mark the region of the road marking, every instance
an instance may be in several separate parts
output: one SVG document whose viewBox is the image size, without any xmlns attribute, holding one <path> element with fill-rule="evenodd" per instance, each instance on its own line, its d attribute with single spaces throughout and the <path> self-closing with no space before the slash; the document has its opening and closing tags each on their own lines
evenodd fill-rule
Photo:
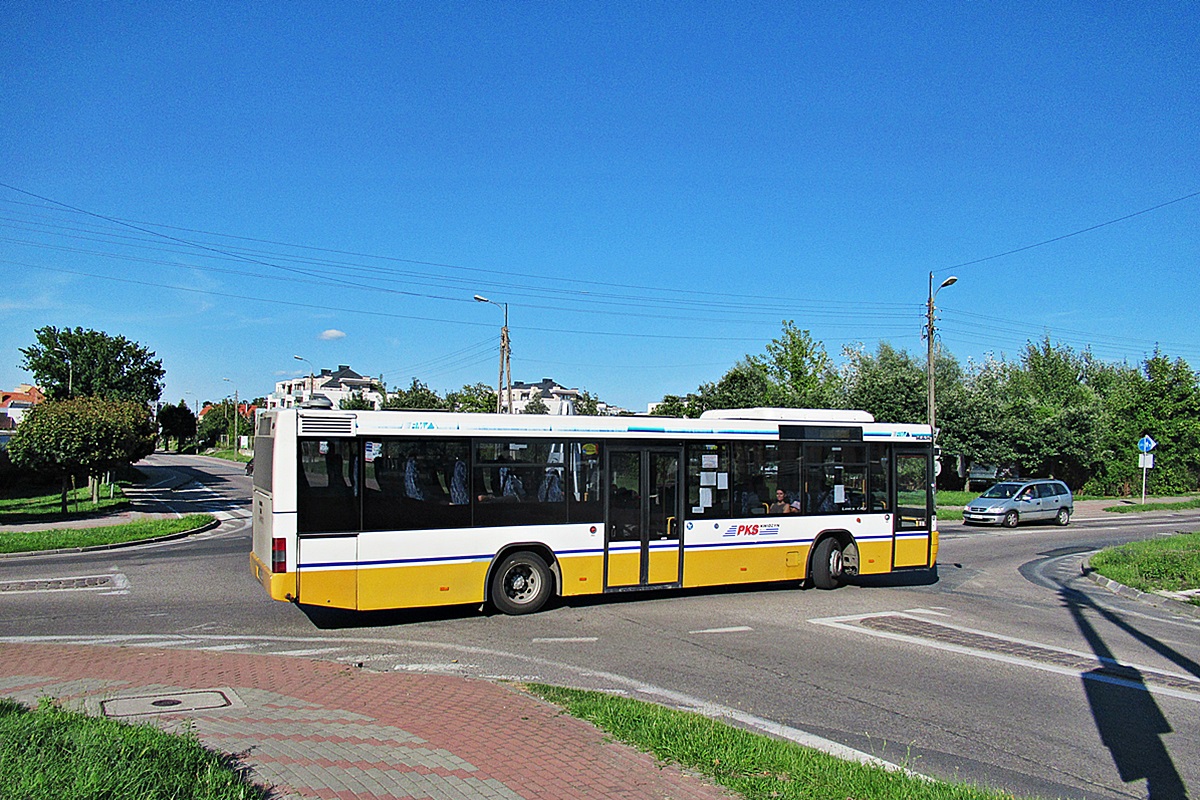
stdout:
<svg viewBox="0 0 1200 800">
<path fill-rule="evenodd" d="M 940 610 L 920 608 L 913 608 L 911 609 L 906 609 L 904 613 L 916 613 L 947 617 L 951 616 L 950 614 Z"/>
<path fill-rule="evenodd" d="M 534 643 L 588 643 L 598 641 L 598 637 L 546 637 L 544 638 L 534 638 L 530 640 Z"/>
<path fill-rule="evenodd" d="M 344 648 L 338 647 L 327 647 L 325 648 L 297 649 L 298 650 L 281 650 L 271 651 L 270 655 L 303 657 L 316 655 L 339 651 Z"/>
<path fill-rule="evenodd" d="M 232 651 L 249 649 L 259 646 L 254 643 L 241 643 L 237 644 L 233 644 L 198 647 L 194 649 L 209 651 Z"/>
<path fill-rule="evenodd" d="M 1052 673 L 1113 684 L 1200 703 L 1200 680 L 1189 674 L 1173 672 L 1099 657 L 1092 653 L 1086 653 L 944 623 L 936 623 L 900 612 L 883 612 L 813 619 L 808 622 L 838 629 L 1040 670 Z"/>
<path fill-rule="evenodd" d="M 753 628 L 746 626 L 735 626 L 731 627 L 715 628 L 688 631 L 691 635 L 714 634 L 744 632 L 752 632 Z"/>
</svg>

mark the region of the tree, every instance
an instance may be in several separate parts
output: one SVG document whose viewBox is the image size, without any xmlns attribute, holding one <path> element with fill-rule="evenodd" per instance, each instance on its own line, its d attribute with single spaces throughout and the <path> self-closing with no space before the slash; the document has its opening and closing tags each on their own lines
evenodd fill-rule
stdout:
<svg viewBox="0 0 1200 800">
<path fill-rule="evenodd" d="M 927 377 L 925 365 L 917 361 L 904 350 L 896 350 L 891 345 L 881 342 L 873 355 L 860 348 L 843 348 L 846 363 L 842 371 L 843 404 L 848 408 L 868 411 L 878 420 L 894 423 L 919 423 L 927 421 Z"/>
<path fill-rule="evenodd" d="M 444 409 L 448 407 L 447 402 L 425 384 L 414 377 L 408 390 L 398 389 L 388 397 L 384 404 L 384 408 L 391 409 Z"/>
<path fill-rule="evenodd" d="M 220 403 L 207 405 L 202 414 L 197 433 L 198 442 L 203 447 L 214 447 L 221 439 L 230 435 L 231 428 L 235 437 L 252 435 L 252 423 L 236 409 L 232 400 L 226 399 Z"/>
<path fill-rule="evenodd" d="M 523 414 L 540 415 L 548 415 L 549 409 L 539 392 L 530 399 L 526 404 L 522 412 Z"/>
<path fill-rule="evenodd" d="M 694 396 L 688 395 L 688 410 L 698 416 L 704 411 L 712 409 L 731 409 L 760 407 L 770 405 L 774 387 L 763 365 L 752 358 L 746 358 L 736 364 L 718 381 L 701 385 Z"/>
<path fill-rule="evenodd" d="M 36 343 L 20 350 L 24 357 L 21 367 L 34 375 L 35 381 L 50 399 L 67 399 L 75 397 L 97 397 L 113 400 L 130 400 L 148 405 L 160 399 L 165 373 L 161 361 L 148 349 L 121 336 L 113 337 L 101 332 L 79 328 L 59 330 L 51 325 L 35 330 Z"/>
<path fill-rule="evenodd" d="M 197 433 L 197 420 L 195 415 L 182 399 L 179 405 L 166 404 L 159 410 L 157 418 L 165 444 L 171 438 L 176 438 L 177 452 L 182 450 L 184 441 L 192 438 Z"/>
<path fill-rule="evenodd" d="M 785 319 L 781 335 L 768 344 L 764 355 L 748 358 L 749 362 L 763 370 L 771 385 L 763 405 L 794 408 L 828 408 L 836 405 L 839 379 L 824 346 L 813 338 L 808 330 L 799 330 L 793 321 Z"/>
<path fill-rule="evenodd" d="M 364 397 L 362 392 L 356 391 L 339 402 L 339 408 L 343 410 L 375 410 L 375 405 Z"/>
<path fill-rule="evenodd" d="M 496 411 L 497 403 L 497 395 L 487 384 L 481 383 L 470 385 L 464 385 L 461 390 L 448 393 L 446 397 L 446 404 L 449 409 L 457 412 L 478 413 L 491 413 Z"/>
<path fill-rule="evenodd" d="M 130 464 L 153 452 L 157 428 L 148 408 L 140 402 L 83 398 L 70 400 L 45 401 L 29 411 L 9 442 L 8 451 L 13 463 L 24 468 L 48 471 L 58 475 L 62 482 L 61 510 L 65 515 L 70 478 L 81 473 L 92 474 Z"/>
<path fill-rule="evenodd" d="M 574 405 L 576 415 L 597 416 L 599 413 L 599 401 L 597 397 L 591 394 L 586 390 L 582 390 Z"/>
</svg>

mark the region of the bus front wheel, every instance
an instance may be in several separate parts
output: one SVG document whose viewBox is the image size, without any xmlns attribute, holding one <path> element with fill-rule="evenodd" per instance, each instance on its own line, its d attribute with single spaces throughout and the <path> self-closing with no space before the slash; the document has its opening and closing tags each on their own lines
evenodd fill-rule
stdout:
<svg viewBox="0 0 1200 800">
<path fill-rule="evenodd" d="M 830 536 L 822 540 L 815 548 L 812 559 L 812 578 L 813 584 L 816 588 L 826 590 L 838 588 L 844 581 L 845 575 L 844 571 L 843 552 L 841 545 L 834 537 Z"/>
<path fill-rule="evenodd" d="M 503 613 L 513 615 L 533 613 L 542 608 L 551 593 L 553 581 L 549 568 L 541 557 L 531 552 L 521 551 L 508 555 L 496 570 L 491 581 L 490 596 L 493 606 Z"/>
</svg>

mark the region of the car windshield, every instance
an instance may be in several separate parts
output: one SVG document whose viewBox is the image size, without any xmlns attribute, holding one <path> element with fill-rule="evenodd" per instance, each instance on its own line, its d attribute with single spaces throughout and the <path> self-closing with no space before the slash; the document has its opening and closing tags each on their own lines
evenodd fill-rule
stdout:
<svg viewBox="0 0 1200 800">
<path fill-rule="evenodd" d="M 994 485 L 980 496 L 984 498 L 995 499 L 1005 499 L 1013 497 L 1023 484 L 1009 483 L 1000 483 Z"/>
</svg>

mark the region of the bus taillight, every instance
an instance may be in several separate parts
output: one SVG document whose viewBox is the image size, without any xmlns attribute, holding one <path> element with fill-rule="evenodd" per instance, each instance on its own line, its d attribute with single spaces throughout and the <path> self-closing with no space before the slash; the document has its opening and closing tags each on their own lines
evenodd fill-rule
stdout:
<svg viewBox="0 0 1200 800">
<path fill-rule="evenodd" d="M 286 566 L 287 562 L 286 553 L 286 539 L 282 538 L 273 538 L 272 543 L 272 557 L 271 568 L 273 573 L 281 573 L 286 572 Z"/>
</svg>

